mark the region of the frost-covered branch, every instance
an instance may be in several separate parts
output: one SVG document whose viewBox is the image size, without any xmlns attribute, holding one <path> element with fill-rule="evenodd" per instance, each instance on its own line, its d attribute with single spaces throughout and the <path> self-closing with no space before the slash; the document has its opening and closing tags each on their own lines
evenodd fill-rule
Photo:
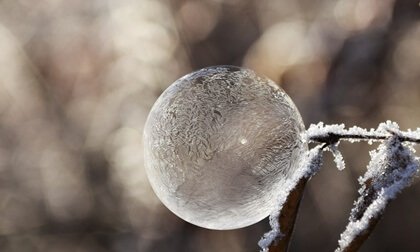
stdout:
<svg viewBox="0 0 420 252">
<path fill-rule="evenodd" d="M 377 129 L 372 129 L 368 130 L 355 126 L 345 130 L 344 124 L 329 125 L 325 125 L 321 122 L 317 124 L 312 124 L 306 132 L 305 136 L 308 142 L 323 143 L 327 145 L 332 145 L 337 143 L 341 140 L 345 140 L 350 142 L 369 141 L 370 144 L 374 141 L 382 141 L 388 139 L 397 133 L 398 139 L 402 142 L 420 143 L 420 129 L 416 129 L 415 131 L 407 130 L 409 131 L 399 131 L 398 126 L 395 122 L 388 121 L 385 123 L 381 123 Z"/>
<path fill-rule="evenodd" d="M 293 229 L 299 205 L 306 183 L 309 179 L 312 176 L 319 170 L 322 164 L 322 146 L 318 145 L 306 153 L 300 164 L 300 168 L 294 173 L 293 177 L 289 180 L 285 186 L 286 189 L 279 194 L 277 201 L 277 209 L 269 216 L 271 230 L 265 234 L 258 243 L 263 252 L 282 252 L 287 250 Z"/>
<path fill-rule="evenodd" d="M 361 196 L 357 200 L 353 209 L 346 229 L 341 235 L 339 246 L 336 251 L 356 251 L 367 238 L 379 220 L 388 202 L 394 198 L 403 189 L 408 186 L 419 169 L 419 160 L 414 155 L 413 144 L 420 143 L 420 129 L 413 131 L 400 131 L 396 123 L 388 121 L 379 125 L 377 129 L 368 130 L 358 127 L 346 129 L 344 125 L 325 125 L 321 123 L 310 126 L 303 136 L 304 141 L 319 144 L 305 154 L 300 163 L 300 167 L 286 184 L 277 199 L 277 208 L 270 216 L 270 223 L 272 230 L 266 233 L 258 243 L 263 251 L 276 252 L 282 252 L 287 251 L 302 194 L 307 181 L 319 170 L 322 164 L 322 151 L 330 151 L 333 155 L 337 166 L 340 170 L 344 169 L 345 165 L 342 155 L 338 149 L 339 144 L 341 140 L 352 142 L 366 141 L 370 144 L 375 141 L 382 142 L 377 151 L 371 152 L 372 159 L 365 175 L 359 180 L 362 186 L 359 192 Z"/>
<path fill-rule="evenodd" d="M 414 149 L 409 145 L 402 143 L 403 138 L 397 128 L 394 128 L 393 136 L 380 145 L 377 150 L 371 152 L 372 159 L 364 176 L 359 179 L 361 186 L 359 192 L 360 196 L 351 212 L 348 224 L 339 241 L 339 246 L 335 252 L 348 252 L 357 251 L 373 230 L 383 213 L 388 202 L 395 198 L 403 189 L 409 186 L 414 177 L 418 173 L 420 165 L 418 158 L 414 156 Z"/>
</svg>

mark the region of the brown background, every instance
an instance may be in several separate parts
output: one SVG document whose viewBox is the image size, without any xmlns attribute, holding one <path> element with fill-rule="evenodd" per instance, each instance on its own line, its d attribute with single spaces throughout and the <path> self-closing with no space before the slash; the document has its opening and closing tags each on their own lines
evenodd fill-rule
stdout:
<svg viewBox="0 0 420 252">
<path fill-rule="evenodd" d="M 306 125 L 320 121 L 372 127 L 387 119 L 397 121 L 403 129 L 420 127 L 420 9 L 418 0 L 295 0 L 176 0 L 172 1 L 144 0 L 72 0 L 0 0 L 0 252 L 41 251 L 122 251 L 258 251 L 257 241 L 268 228 L 267 220 L 247 228 L 231 231 L 208 231 L 184 222 L 165 209 L 152 192 L 143 169 L 142 129 L 149 110 L 160 93 L 177 78 L 193 70 L 212 65 L 227 64 L 245 66 L 269 77 L 280 84 L 290 95 L 301 112 Z M 357 178 L 364 172 L 372 146 L 365 144 L 342 144 L 347 167 L 342 173 L 333 167 L 330 155 L 326 155 L 325 166 L 309 184 L 305 194 L 290 251 L 333 251 L 357 194 Z M 420 251 L 420 187 L 417 182 L 390 205 L 384 217 L 361 251 Z"/>
</svg>

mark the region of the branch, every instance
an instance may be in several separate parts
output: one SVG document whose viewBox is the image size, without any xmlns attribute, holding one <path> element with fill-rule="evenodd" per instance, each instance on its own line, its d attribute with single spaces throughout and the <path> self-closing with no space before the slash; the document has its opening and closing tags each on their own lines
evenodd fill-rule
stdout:
<svg viewBox="0 0 420 252">
<path fill-rule="evenodd" d="M 418 159 L 413 155 L 412 144 L 420 143 L 420 129 L 413 131 L 400 131 L 397 124 L 388 121 L 379 125 L 377 129 L 368 130 L 357 127 L 345 129 L 344 125 L 325 125 L 321 123 L 310 126 L 303 136 L 304 141 L 318 143 L 318 145 L 307 152 L 303 158 L 299 167 L 291 179 L 286 182 L 281 192 L 279 192 L 278 207 L 270 216 L 270 223 L 272 230 L 266 233 L 260 241 L 259 244 L 263 252 L 284 252 L 288 250 L 289 245 L 300 202 L 306 183 L 322 166 L 322 151 L 331 151 L 339 169 L 344 169 L 345 165 L 342 156 L 337 147 L 341 140 L 346 140 L 350 142 L 366 141 L 370 143 L 374 141 L 382 142 L 377 151 L 371 153 L 372 160 L 365 175 L 360 181 L 363 188 L 359 191 L 361 195 L 352 211 L 346 230 L 342 233 L 337 251 L 353 252 L 357 251 L 373 230 L 381 217 L 388 202 L 394 198 L 401 190 L 409 185 L 412 179 L 419 169 Z"/>
<path fill-rule="evenodd" d="M 389 139 L 394 136 L 396 136 L 400 142 L 409 142 L 419 144 L 420 142 L 420 129 L 413 131 L 410 130 L 406 131 L 400 131 L 397 124 L 389 121 L 385 123 L 381 123 L 377 129 L 373 129 L 367 130 L 356 126 L 348 129 L 344 129 L 344 124 L 336 125 L 325 125 L 322 123 L 315 125 L 311 125 L 307 131 L 305 137 L 308 142 L 324 143 L 324 148 L 328 146 L 336 144 L 342 140 L 353 142 L 364 141 L 383 141 Z"/>
<path fill-rule="evenodd" d="M 336 252 L 354 252 L 359 249 L 372 232 L 382 216 L 388 203 L 396 197 L 402 190 L 410 185 L 413 178 L 418 172 L 420 165 L 418 159 L 414 156 L 413 151 L 410 147 L 404 146 L 401 141 L 401 138 L 396 131 L 396 135 L 380 145 L 377 151 L 371 153 L 372 159 L 364 176 L 359 181 L 362 186 L 359 191 L 360 196 L 351 212 L 348 225 L 342 234 Z"/>
<path fill-rule="evenodd" d="M 309 142 L 324 143 L 323 148 L 332 151 L 339 164 L 342 160 L 341 155 L 336 148 L 341 140 L 346 140 L 351 142 L 364 141 L 381 141 L 382 143 L 377 150 L 371 153 L 372 159 L 364 176 L 360 179 L 361 189 L 359 190 L 360 196 L 356 202 L 350 216 L 348 225 L 342 234 L 336 252 L 353 252 L 358 250 L 369 236 L 382 216 L 387 204 L 404 188 L 409 186 L 414 176 L 419 171 L 419 164 L 418 159 L 414 155 L 411 145 L 420 143 L 420 129 L 413 131 L 401 131 L 396 123 L 388 121 L 385 123 L 381 123 L 377 129 L 373 129 L 367 130 L 362 128 L 356 127 L 345 129 L 343 124 L 339 125 L 325 125 L 322 123 L 310 126 L 306 133 L 306 140 Z"/>
<path fill-rule="evenodd" d="M 301 160 L 301 164 L 291 179 L 286 182 L 284 186 L 284 191 L 280 192 L 277 202 L 277 208 L 270 216 L 270 223 L 272 230 L 266 233 L 258 243 L 264 252 L 284 252 L 288 250 L 289 244 L 293 230 L 300 202 L 307 182 L 320 168 L 322 164 L 322 153 L 323 149 L 318 145 L 307 152 L 303 159 Z"/>
<path fill-rule="evenodd" d="M 279 216 L 278 220 L 280 228 L 281 235 L 276 238 L 271 244 L 269 248 L 269 252 L 284 252 L 288 250 L 289 245 L 298 211 L 300 203 L 304 190 L 308 178 L 305 177 L 300 180 L 296 186 L 290 193 L 287 200 L 284 204 Z"/>
<path fill-rule="evenodd" d="M 355 134 L 350 134 L 346 133 L 342 134 L 338 134 L 333 132 L 330 132 L 326 134 L 328 135 L 317 135 L 311 136 L 309 140 L 313 142 L 329 144 L 328 145 L 334 144 L 340 141 L 341 140 L 353 140 L 360 141 L 364 140 L 367 141 L 371 140 L 376 141 L 385 140 L 391 137 L 391 135 L 390 134 L 386 135 L 373 135 L 365 134 L 367 135 L 359 134 L 361 135 Z M 411 137 L 405 136 L 399 136 L 399 140 L 402 142 L 410 142 L 418 144 L 420 143 L 420 139 L 418 138 Z"/>
<path fill-rule="evenodd" d="M 352 209 L 347 228 L 341 236 L 341 240 L 339 241 L 339 247 L 336 251 L 347 252 L 355 252 L 359 250 L 359 249 L 370 235 L 379 221 L 383 214 L 383 210 L 377 213 L 378 214 L 367 219 L 367 223 L 349 240 L 348 244 L 344 245 L 340 244 L 343 239 L 345 232 L 351 229 L 355 229 L 351 225 L 355 226 L 355 223 L 362 223 L 363 218 L 366 214 L 368 207 L 372 205 L 372 204 L 378 196 L 378 191 L 374 189 L 372 185 L 372 181 L 369 179 L 362 189 L 361 195 L 354 205 L 356 206 Z"/>
</svg>

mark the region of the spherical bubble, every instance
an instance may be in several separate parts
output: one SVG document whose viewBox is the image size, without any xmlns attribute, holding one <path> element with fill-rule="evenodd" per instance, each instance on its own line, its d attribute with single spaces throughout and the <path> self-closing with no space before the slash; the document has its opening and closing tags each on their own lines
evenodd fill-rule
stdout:
<svg viewBox="0 0 420 252">
<path fill-rule="evenodd" d="M 230 66 L 217 66 L 203 69 L 185 76 L 174 82 L 158 99 L 151 110 L 145 126 L 144 136 L 146 169 L 149 180 L 156 194 L 169 209 L 184 220 L 202 227 L 219 230 L 241 228 L 255 223 L 268 216 L 275 206 L 276 196 L 284 184 L 298 167 L 300 157 L 307 147 L 299 134 L 305 129 L 300 115 L 290 98 L 271 80 L 258 76 L 251 70 Z"/>
</svg>

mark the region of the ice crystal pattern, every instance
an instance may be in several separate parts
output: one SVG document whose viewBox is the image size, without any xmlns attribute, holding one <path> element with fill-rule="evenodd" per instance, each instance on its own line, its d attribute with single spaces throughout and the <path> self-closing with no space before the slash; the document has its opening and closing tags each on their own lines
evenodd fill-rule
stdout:
<svg viewBox="0 0 420 252">
<path fill-rule="evenodd" d="M 300 114 L 287 94 L 273 82 L 267 78 L 258 76 L 251 70 L 230 66 L 217 66 L 203 69 L 185 76 L 174 82 L 158 99 L 151 110 L 144 130 L 145 164 L 148 178 L 156 194 L 167 208 L 186 221 L 205 228 L 222 230 L 240 228 L 256 223 L 269 215 L 275 207 L 277 195 L 292 177 L 294 172 L 299 166 L 300 157 L 307 151 L 307 146 L 301 137 L 304 127 Z"/>
</svg>

